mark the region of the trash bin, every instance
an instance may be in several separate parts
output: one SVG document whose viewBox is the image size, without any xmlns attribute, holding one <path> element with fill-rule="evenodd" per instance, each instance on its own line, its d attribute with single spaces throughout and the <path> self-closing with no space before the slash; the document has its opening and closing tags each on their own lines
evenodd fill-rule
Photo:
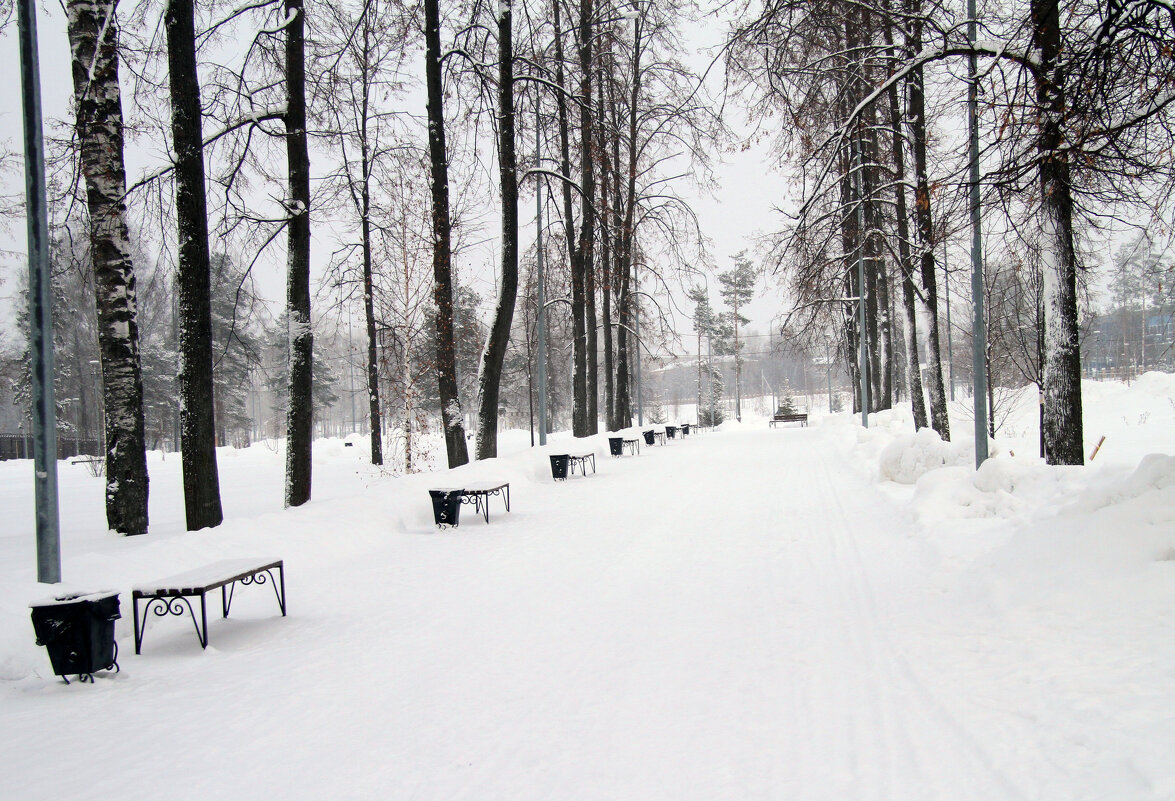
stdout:
<svg viewBox="0 0 1175 801">
<path fill-rule="evenodd" d="M 433 489 L 429 490 L 432 502 L 435 523 L 438 527 L 451 526 L 456 528 L 459 524 L 459 515 L 464 489 Z"/>
<path fill-rule="evenodd" d="M 569 454 L 555 454 L 550 456 L 551 469 L 552 475 L 555 480 L 564 480 L 567 478 L 570 459 Z"/>
<path fill-rule="evenodd" d="M 609 444 L 610 454 L 613 456 L 623 456 L 623 437 L 609 437 Z"/>
<path fill-rule="evenodd" d="M 689 435 L 690 424 L 683 424 L 681 427 L 683 438 Z"/>
<path fill-rule="evenodd" d="M 677 427 L 668 425 L 665 426 L 666 435 L 668 439 L 672 439 L 676 438 Z"/>
<path fill-rule="evenodd" d="M 77 674 L 82 681 L 92 681 L 94 671 L 109 669 L 117 670 L 117 645 L 114 638 L 115 621 L 121 617 L 118 593 L 109 591 L 82 594 L 76 593 L 31 603 L 31 615 L 37 644 L 47 647 L 54 672 L 68 682 L 67 674 Z"/>
<path fill-rule="evenodd" d="M 654 445 L 654 437 L 655 433 L 654 430 L 643 431 L 642 434 L 647 445 L 650 446 Z"/>
</svg>

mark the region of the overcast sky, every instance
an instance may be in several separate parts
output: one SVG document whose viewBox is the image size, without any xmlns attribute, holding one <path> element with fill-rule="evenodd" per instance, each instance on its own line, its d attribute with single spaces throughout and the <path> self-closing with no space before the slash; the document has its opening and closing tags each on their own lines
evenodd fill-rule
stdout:
<svg viewBox="0 0 1175 801">
<path fill-rule="evenodd" d="M 722 186 L 716 197 L 699 197 L 693 199 L 704 233 L 713 243 L 713 261 L 720 271 L 730 266 L 730 256 L 750 246 L 753 235 L 778 225 L 779 217 L 770 207 L 783 196 L 784 179 L 768 168 L 763 147 L 754 147 L 719 156 L 724 161 L 717 167 Z M 72 87 L 69 66 L 69 50 L 61 7 L 55 3 L 40 6 L 38 18 L 42 97 L 46 124 L 65 119 Z M 8 77 L 0 83 L 0 136 L 6 149 L 23 153 L 19 58 L 14 24 L 0 36 L 0 73 Z M 26 233 L 23 221 L 16 220 L 0 231 L 0 267 L 5 281 L 0 288 L 0 318 L 9 324 L 13 318 L 14 271 L 27 270 Z M 488 242 L 463 265 L 489 306 L 494 284 L 497 220 L 493 217 L 484 221 Z M 126 154 L 129 181 L 158 163 L 159 147 L 131 141 Z M 259 270 L 257 277 L 261 292 L 271 301 L 280 302 L 284 295 L 284 277 L 281 267 L 272 264 Z M 765 326 L 780 306 L 773 293 L 759 299 L 750 311 L 755 327 Z M 533 241 L 533 195 L 521 205 L 520 233 L 523 249 Z M 23 172 L 0 176 L 5 193 L 23 193 Z M 695 31 L 697 46 L 717 40 L 721 32 L 715 24 Z M 316 249 L 314 261 L 316 271 L 322 267 L 328 255 Z M 700 69 L 710 58 L 705 53 L 692 57 Z M 682 319 L 679 324 L 683 334 L 689 334 L 689 322 Z M 322 245 L 327 237 L 319 236 L 316 244 Z M 714 286 L 713 300 L 719 300 Z"/>
</svg>

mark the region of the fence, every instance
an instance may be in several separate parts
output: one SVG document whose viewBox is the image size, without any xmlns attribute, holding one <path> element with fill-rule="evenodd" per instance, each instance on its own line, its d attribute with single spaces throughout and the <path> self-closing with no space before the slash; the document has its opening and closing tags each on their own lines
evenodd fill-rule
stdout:
<svg viewBox="0 0 1175 801">
<path fill-rule="evenodd" d="M 67 459 L 82 455 L 100 457 L 105 455 L 101 440 L 95 439 L 64 437 L 58 436 L 58 459 Z M 33 459 L 33 441 L 31 436 L 16 434 L 0 434 L 0 461 L 14 459 Z"/>
</svg>

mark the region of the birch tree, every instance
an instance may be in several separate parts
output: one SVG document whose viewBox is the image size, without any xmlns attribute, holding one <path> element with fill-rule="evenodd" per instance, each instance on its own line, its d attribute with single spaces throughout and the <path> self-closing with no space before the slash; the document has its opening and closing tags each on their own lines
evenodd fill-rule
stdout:
<svg viewBox="0 0 1175 801">
<path fill-rule="evenodd" d="M 126 178 L 123 157 L 124 136 L 118 60 L 118 26 L 114 0 L 69 0 L 66 5 L 67 28 L 71 51 L 77 138 L 87 191 L 90 249 L 93 264 L 99 343 L 105 405 L 106 467 L 105 505 L 109 528 L 127 535 L 145 534 L 148 528 L 148 477 L 145 450 L 142 379 L 136 311 L 136 289 L 126 217 Z"/>
</svg>

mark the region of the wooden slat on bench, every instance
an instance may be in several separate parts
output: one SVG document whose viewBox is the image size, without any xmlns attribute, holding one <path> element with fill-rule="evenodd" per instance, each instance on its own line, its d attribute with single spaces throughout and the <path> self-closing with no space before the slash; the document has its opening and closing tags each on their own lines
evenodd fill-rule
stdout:
<svg viewBox="0 0 1175 801">
<path fill-rule="evenodd" d="M 141 596 L 192 594 L 217 588 L 254 574 L 281 566 L 283 560 L 243 559 L 229 559 L 207 565 L 199 568 L 135 587 L 132 592 Z"/>
</svg>

